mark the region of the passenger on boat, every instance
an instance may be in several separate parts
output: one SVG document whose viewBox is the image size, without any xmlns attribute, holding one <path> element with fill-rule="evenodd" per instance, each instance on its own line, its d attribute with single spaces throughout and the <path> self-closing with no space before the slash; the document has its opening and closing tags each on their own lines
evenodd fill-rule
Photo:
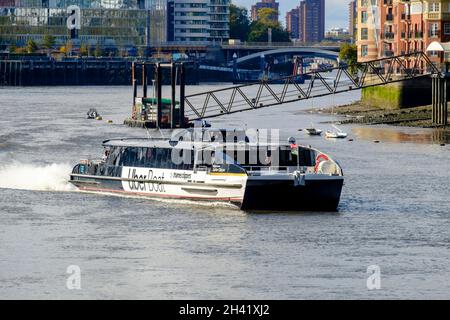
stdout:
<svg viewBox="0 0 450 320">
<path fill-rule="evenodd" d="M 102 157 L 102 159 L 105 163 L 109 155 L 109 149 L 107 148 L 105 148 L 104 153 Z"/>
<path fill-rule="evenodd" d="M 268 150 L 266 156 L 265 161 L 265 165 L 270 166 L 271 166 L 272 162 L 272 157 L 271 150 Z"/>
</svg>

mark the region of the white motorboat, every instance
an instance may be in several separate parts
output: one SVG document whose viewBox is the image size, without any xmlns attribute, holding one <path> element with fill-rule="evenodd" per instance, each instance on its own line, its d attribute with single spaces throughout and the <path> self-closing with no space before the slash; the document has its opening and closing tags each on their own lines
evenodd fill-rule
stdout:
<svg viewBox="0 0 450 320">
<path fill-rule="evenodd" d="M 347 138 L 348 134 L 344 132 L 339 128 L 337 126 L 333 125 L 333 128 L 336 130 L 332 131 L 328 130 L 325 134 L 326 138 L 341 139 Z"/>
</svg>

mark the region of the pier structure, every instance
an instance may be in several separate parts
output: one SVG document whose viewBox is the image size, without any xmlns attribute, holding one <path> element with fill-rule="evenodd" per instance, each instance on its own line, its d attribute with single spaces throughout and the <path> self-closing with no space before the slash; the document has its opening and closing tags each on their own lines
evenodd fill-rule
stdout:
<svg viewBox="0 0 450 320">
<path fill-rule="evenodd" d="M 132 80 L 133 90 L 132 113 L 131 118 L 125 120 L 124 124 L 132 127 L 153 128 L 166 128 L 171 129 L 188 127 L 188 122 L 185 116 L 185 101 L 186 69 L 184 63 L 132 63 Z M 163 97 L 164 72 L 167 68 L 170 72 L 170 82 L 171 92 L 170 99 Z M 140 72 L 142 89 L 142 96 L 138 96 L 138 84 L 137 79 Z M 149 82 L 152 71 L 154 76 L 151 78 L 153 82 L 151 95 L 149 96 L 148 84 Z M 177 99 L 177 87 L 178 89 L 178 102 Z"/>
<path fill-rule="evenodd" d="M 431 76 L 435 77 L 433 88 L 433 123 L 437 125 L 445 125 L 447 113 L 446 83 L 440 71 L 430 60 L 424 52 L 415 52 L 361 63 L 354 65 L 341 64 L 337 67 L 307 72 L 301 77 L 295 74 L 279 79 L 268 79 L 264 78 L 257 82 L 210 91 L 186 96 L 185 101 L 187 107 L 186 114 L 190 121 L 216 117 L 229 114 L 289 103 L 356 90 L 418 79 Z M 411 67 L 407 67 L 410 61 L 417 61 Z M 308 77 L 309 81 L 303 82 L 303 77 Z M 274 86 L 280 83 L 284 86 Z"/>
<path fill-rule="evenodd" d="M 440 126 L 446 126 L 448 123 L 448 115 L 447 92 L 447 80 L 445 76 L 438 74 L 432 76 L 432 120 L 433 124 Z"/>
</svg>

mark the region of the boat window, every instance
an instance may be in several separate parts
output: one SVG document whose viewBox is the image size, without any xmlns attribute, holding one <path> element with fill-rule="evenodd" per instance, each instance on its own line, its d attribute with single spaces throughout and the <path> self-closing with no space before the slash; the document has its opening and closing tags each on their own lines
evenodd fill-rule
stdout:
<svg viewBox="0 0 450 320">
<path fill-rule="evenodd" d="M 279 166 L 284 167 L 288 167 L 297 166 L 298 164 L 297 160 L 298 156 L 292 149 L 287 149 L 289 150 L 280 150 L 280 153 Z"/>
<path fill-rule="evenodd" d="M 117 163 L 117 161 L 121 153 L 121 149 L 118 147 L 110 147 L 109 150 L 108 156 L 106 160 L 106 165 L 111 166 L 115 166 Z"/>
<path fill-rule="evenodd" d="M 299 153 L 298 151 L 299 157 L 299 164 L 300 166 L 311 167 L 315 165 L 315 151 L 310 149 L 299 147 Z"/>
<path fill-rule="evenodd" d="M 172 149 L 166 148 L 147 148 L 125 147 L 122 152 L 118 147 L 114 154 L 117 153 L 116 160 L 111 156 L 111 165 L 116 164 L 122 166 L 141 167 L 150 168 L 171 169 L 178 170 L 192 170 L 194 153 L 189 150 L 184 150 L 181 154 L 184 160 L 179 164 L 172 161 Z M 185 151 L 187 158 L 191 153 L 191 159 L 187 159 L 187 161 L 183 155 Z"/>
</svg>

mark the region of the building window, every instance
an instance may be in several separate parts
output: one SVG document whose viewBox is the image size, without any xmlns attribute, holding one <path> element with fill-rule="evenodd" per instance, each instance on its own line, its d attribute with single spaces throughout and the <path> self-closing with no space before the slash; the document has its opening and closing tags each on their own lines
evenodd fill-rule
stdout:
<svg viewBox="0 0 450 320">
<path fill-rule="evenodd" d="M 450 23 L 444 23 L 444 34 L 446 35 L 450 35 Z"/>
<path fill-rule="evenodd" d="M 366 45 L 362 45 L 361 48 L 361 57 L 366 57 L 368 54 L 368 46 Z"/>
<path fill-rule="evenodd" d="M 361 14 L 361 23 L 366 23 L 368 18 L 367 11 L 362 11 Z"/>
<path fill-rule="evenodd" d="M 366 28 L 361 28 L 361 40 L 368 40 L 368 29 Z"/>
<path fill-rule="evenodd" d="M 429 12 L 439 12 L 440 10 L 440 3 L 436 2 L 432 2 L 430 3 L 429 4 Z"/>
<path fill-rule="evenodd" d="M 439 33 L 438 27 L 438 23 L 431 23 L 430 26 L 430 37 L 438 37 Z"/>
</svg>

